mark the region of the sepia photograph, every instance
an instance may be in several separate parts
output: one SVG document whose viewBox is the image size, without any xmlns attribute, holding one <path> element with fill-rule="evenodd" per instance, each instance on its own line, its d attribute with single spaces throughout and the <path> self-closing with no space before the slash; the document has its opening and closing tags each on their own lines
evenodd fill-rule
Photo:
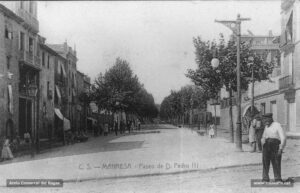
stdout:
<svg viewBox="0 0 300 193">
<path fill-rule="evenodd" d="M 300 0 L 230 0 L 116 1 L 5 1 L 0 1 L 0 193 L 199 193 L 300 193 Z"/>
</svg>

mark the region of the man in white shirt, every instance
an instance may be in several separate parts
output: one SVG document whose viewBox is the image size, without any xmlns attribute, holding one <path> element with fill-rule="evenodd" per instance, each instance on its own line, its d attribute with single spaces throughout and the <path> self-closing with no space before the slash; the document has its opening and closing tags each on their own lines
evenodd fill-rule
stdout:
<svg viewBox="0 0 300 193">
<path fill-rule="evenodd" d="M 282 152 L 285 146 L 286 142 L 286 137 L 284 131 L 279 122 L 274 122 L 272 117 L 272 113 L 268 113 L 268 114 L 263 115 L 263 122 L 265 126 L 264 132 L 261 140 L 263 148 L 263 181 L 269 181 L 269 175 L 270 161 L 272 164 L 275 181 L 282 181 L 281 174 L 281 162 Z"/>
</svg>

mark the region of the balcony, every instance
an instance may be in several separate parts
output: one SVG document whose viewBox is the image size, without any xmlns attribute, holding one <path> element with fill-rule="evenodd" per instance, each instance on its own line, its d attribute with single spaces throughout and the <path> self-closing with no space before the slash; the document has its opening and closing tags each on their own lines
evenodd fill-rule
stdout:
<svg viewBox="0 0 300 193">
<path fill-rule="evenodd" d="M 27 64 L 28 65 L 37 69 L 40 69 L 40 58 L 38 56 L 34 56 L 32 52 L 27 51 L 23 50 L 22 49 L 19 53 L 19 60 L 22 62 Z"/>
<path fill-rule="evenodd" d="M 60 85 L 58 86 L 63 87 L 67 85 L 67 78 L 61 75 L 62 74 L 57 74 L 56 72 L 55 77 L 55 84 Z"/>
<path fill-rule="evenodd" d="M 22 50 L 21 50 L 19 55 L 20 61 L 27 62 L 25 63 L 33 64 L 34 56 L 33 58 L 33 53 L 31 52 L 26 51 Z"/>
<path fill-rule="evenodd" d="M 285 90 L 292 89 L 294 88 L 293 77 L 290 75 L 283 77 L 279 79 L 279 90 Z"/>
</svg>

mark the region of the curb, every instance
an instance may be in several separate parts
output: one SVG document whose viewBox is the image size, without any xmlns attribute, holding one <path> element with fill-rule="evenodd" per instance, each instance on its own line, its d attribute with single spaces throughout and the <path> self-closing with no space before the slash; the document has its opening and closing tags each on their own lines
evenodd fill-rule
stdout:
<svg viewBox="0 0 300 193">
<path fill-rule="evenodd" d="M 195 172 L 205 173 L 212 172 L 217 170 L 226 169 L 236 168 L 248 166 L 258 166 L 263 164 L 261 163 L 251 163 L 249 164 L 241 164 L 237 165 L 221 166 L 212 168 L 202 169 L 186 170 L 182 171 L 178 171 L 162 173 L 157 172 L 157 173 L 142 174 L 128 175 L 120 176 L 116 176 L 100 177 L 96 178 L 90 177 L 92 178 L 74 179 L 68 179 L 62 181 L 65 183 L 74 183 L 90 181 L 97 180 L 117 179 L 135 178 L 140 177 L 162 176 L 167 175 L 185 174 L 188 173 L 197 173 Z"/>
</svg>

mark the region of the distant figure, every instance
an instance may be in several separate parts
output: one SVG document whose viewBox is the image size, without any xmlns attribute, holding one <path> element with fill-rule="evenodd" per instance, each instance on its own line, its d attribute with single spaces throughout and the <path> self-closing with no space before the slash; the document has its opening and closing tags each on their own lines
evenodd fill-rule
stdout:
<svg viewBox="0 0 300 193">
<path fill-rule="evenodd" d="M 141 124 L 140 120 L 137 120 L 138 128 L 139 131 L 141 128 Z"/>
<path fill-rule="evenodd" d="M 105 123 L 104 128 L 104 136 L 107 136 L 109 131 L 109 128 L 108 123 Z"/>
<path fill-rule="evenodd" d="M 118 123 L 116 119 L 114 122 L 113 128 L 114 127 L 115 134 L 117 137 L 118 133 Z"/>
<path fill-rule="evenodd" d="M 2 150 L 2 153 L 1 158 L 4 160 L 9 160 L 14 158 L 10 148 L 9 139 L 5 139 Z"/>
<path fill-rule="evenodd" d="M 209 134 L 210 138 L 214 138 L 215 132 L 214 124 L 211 123 L 209 126 Z"/>
<path fill-rule="evenodd" d="M 249 132 L 249 141 L 251 148 L 250 152 L 252 153 L 256 151 L 256 134 L 255 136 L 256 128 L 256 121 L 255 117 L 253 118 L 252 119 L 250 123 Z"/>
</svg>

